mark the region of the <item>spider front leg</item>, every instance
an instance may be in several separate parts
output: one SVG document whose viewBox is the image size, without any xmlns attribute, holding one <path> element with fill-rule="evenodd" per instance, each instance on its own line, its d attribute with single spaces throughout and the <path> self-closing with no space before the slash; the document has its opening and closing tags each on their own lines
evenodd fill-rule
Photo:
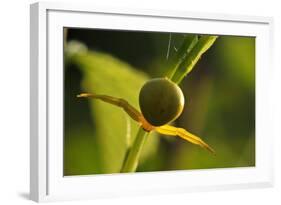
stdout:
<svg viewBox="0 0 281 205">
<path fill-rule="evenodd" d="M 215 154 L 215 151 L 207 144 L 200 138 L 196 136 L 195 135 L 190 133 L 184 129 L 182 128 L 178 128 L 173 126 L 167 125 L 163 125 L 165 126 L 156 127 L 155 129 L 158 133 L 166 135 L 174 136 L 178 136 L 192 143 L 200 146 L 206 149 L 212 153 Z"/>
<path fill-rule="evenodd" d="M 87 98 L 87 97 L 91 98 L 98 99 L 116 106 L 123 108 L 123 109 L 131 118 L 139 123 L 140 123 L 144 130 L 148 132 L 154 129 L 154 127 L 148 123 L 140 112 L 135 108 L 131 105 L 125 100 L 121 98 L 118 98 L 106 95 L 98 95 L 90 93 L 83 93 L 76 96 L 79 97 L 83 97 Z"/>
</svg>

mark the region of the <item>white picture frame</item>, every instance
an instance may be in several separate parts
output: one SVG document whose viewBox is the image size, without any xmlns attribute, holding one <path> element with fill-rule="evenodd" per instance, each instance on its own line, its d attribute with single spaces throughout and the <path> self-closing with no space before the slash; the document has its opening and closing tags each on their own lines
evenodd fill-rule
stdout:
<svg viewBox="0 0 281 205">
<path fill-rule="evenodd" d="M 271 80 L 273 76 L 272 55 L 273 45 L 272 38 L 273 18 L 267 17 L 247 16 L 176 11 L 163 11 L 117 8 L 98 8 L 93 5 L 62 3 L 44 3 L 31 4 L 30 23 L 30 109 L 31 122 L 30 133 L 30 198 L 38 202 L 45 201 L 83 199 L 88 199 L 100 197 L 125 196 L 142 194 L 199 191 L 273 186 L 273 132 L 271 120 L 273 115 L 271 96 Z M 188 32 L 193 33 L 256 36 L 256 166 L 247 168 L 235 168 L 204 170 L 194 170 L 147 173 L 86 176 L 64 177 L 62 169 L 63 134 L 62 130 L 63 90 L 62 86 L 63 74 L 63 27 L 71 27 L 102 28 L 134 30 Z M 148 188 L 146 181 L 151 182 Z"/>
</svg>

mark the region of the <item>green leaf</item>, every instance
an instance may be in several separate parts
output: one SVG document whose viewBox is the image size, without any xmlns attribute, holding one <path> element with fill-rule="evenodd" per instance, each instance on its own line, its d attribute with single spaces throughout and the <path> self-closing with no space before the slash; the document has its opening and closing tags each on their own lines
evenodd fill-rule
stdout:
<svg viewBox="0 0 281 205">
<path fill-rule="evenodd" d="M 177 68 L 181 62 L 185 59 L 188 54 L 192 49 L 197 42 L 198 40 L 198 35 L 186 35 L 184 38 L 183 42 L 181 46 L 177 52 L 175 52 L 171 60 L 171 64 L 168 68 L 168 72 L 167 70 L 166 75 L 168 78 L 171 78 L 174 74 L 176 72 Z"/>
<path fill-rule="evenodd" d="M 202 55 L 204 53 L 211 47 L 217 38 L 217 36 L 211 36 L 207 35 L 199 38 L 199 39 L 188 54 L 186 55 L 184 60 L 183 60 L 177 65 L 176 70 L 171 78 L 172 81 L 178 84 L 179 84 L 186 75 L 191 71 Z"/>
<path fill-rule="evenodd" d="M 141 88 L 144 83 L 148 78 L 148 76 L 126 63 L 110 55 L 103 53 L 91 51 L 86 51 L 82 46 L 79 47 L 83 48 L 79 53 L 79 49 L 75 52 L 68 52 L 72 55 L 67 55 L 68 60 L 76 65 L 82 71 L 83 75 L 82 90 L 86 92 L 98 94 L 103 94 L 126 99 L 130 104 L 139 109 L 138 100 L 138 95 Z M 139 125 L 134 121 L 130 119 L 128 124 L 128 115 L 120 108 L 98 100 L 88 99 L 90 104 L 91 111 L 91 115 L 94 121 L 95 133 L 93 137 L 99 149 L 99 156 L 101 164 L 101 173 L 116 173 L 120 171 L 128 146 L 136 135 Z M 158 140 L 155 133 L 151 133 L 146 144 L 145 144 L 141 154 L 140 162 L 155 152 Z"/>
</svg>

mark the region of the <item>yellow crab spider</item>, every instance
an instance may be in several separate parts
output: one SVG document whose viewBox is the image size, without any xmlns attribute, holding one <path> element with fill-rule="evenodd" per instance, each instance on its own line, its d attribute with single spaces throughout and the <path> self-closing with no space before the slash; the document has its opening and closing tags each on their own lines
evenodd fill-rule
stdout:
<svg viewBox="0 0 281 205">
<path fill-rule="evenodd" d="M 166 78 L 156 78 L 150 80 L 145 83 L 140 92 L 139 98 L 139 102 L 140 106 L 142 112 L 140 112 L 125 100 L 121 98 L 118 98 L 106 95 L 101 95 L 89 93 L 82 93 L 76 96 L 82 98 L 91 98 L 98 99 L 111 104 L 117 106 L 121 108 L 134 120 L 139 123 L 142 128 L 147 132 L 155 131 L 161 134 L 165 135 L 174 136 L 178 136 L 185 140 L 202 147 L 206 149 L 212 153 L 215 153 L 213 149 L 200 138 L 182 128 L 175 127 L 167 124 L 173 121 L 178 118 L 181 113 L 183 109 L 184 103 L 184 97 L 181 90 L 178 85 Z"/>
</svg>

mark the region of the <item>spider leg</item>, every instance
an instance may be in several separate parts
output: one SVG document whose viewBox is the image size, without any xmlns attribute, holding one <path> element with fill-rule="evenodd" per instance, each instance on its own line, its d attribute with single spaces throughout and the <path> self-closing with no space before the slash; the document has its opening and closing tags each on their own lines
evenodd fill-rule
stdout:
<svg viewBox="0 0 281 205">
<path fill-rule="evenodd" d="M 135 108 L 131 105 L 125 100 L 121 98 L 118 98 L 106 95 L 99 95 L 88 93 L 83 93 L 76 96 L 79 97 L 87 97 L 91 98 L 98 99 L 116 106 L 123 108 L 124 111 L 134 120 L 141 124 L 144 129 L 149 132 L 150 131 L 154 129 L 154 127 L 148 123 L 140 112 Z"/>
<path fill-rule="evenodd" d="M 155 130 L 159 133 L 166 135 L 174 136 L 178 136 L 192 143 L 200 146 L 206 149 L 212 153 L 215 154 L 215 151 L 207 144 L 200 138 L 190 133 L 184 129 L 182 128 L 178 128 L 173 126 L 167 125 L 163 125 L 165 126 L 156 127 Z"/>
</svg>

